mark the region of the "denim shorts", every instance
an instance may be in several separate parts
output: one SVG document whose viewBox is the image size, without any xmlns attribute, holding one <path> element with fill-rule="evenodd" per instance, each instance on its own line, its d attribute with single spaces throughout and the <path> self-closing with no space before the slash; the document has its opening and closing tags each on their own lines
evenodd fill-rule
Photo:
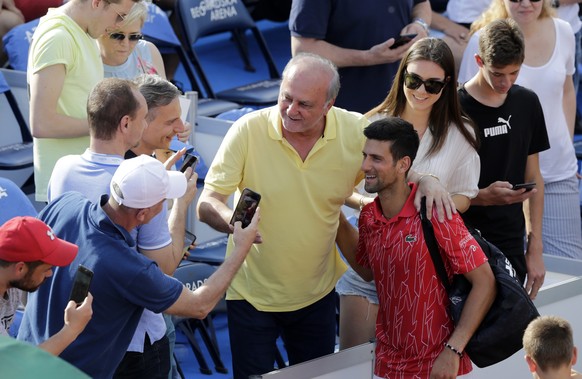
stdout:
<svg viewBox="0 0 582 379">
<path fill-rule="evenodd" d="M 366 298 L 370 303 L 379 304 L 375 283 L 373 280 L 369 282 L 364 281 L 350 266 L 348 269 L 336 284 L 336 291 L 339 295 L 356 296 L 361 296 Z"/>
</svg>

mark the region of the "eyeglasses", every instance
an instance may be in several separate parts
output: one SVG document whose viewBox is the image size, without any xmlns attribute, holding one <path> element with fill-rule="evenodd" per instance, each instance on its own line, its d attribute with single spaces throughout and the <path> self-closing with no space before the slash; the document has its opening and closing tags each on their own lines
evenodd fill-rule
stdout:
<svg viewBox="0 0 582 379">
<path fill-rule="evenodd" d="M 115 33 L 111 33 L 109 34 L 109 38 L 117 41 L 122 41 L 127 37 L 130 42 L 136 42 L 144 38 L 142 34 L 129 34 L 127 35 L 123 33 L 117 32 Z"/>
<path fill-rule="evenodd" d="M 413 90 L 419 89 L 421 85 L 424 85 L 426 92 L 432 94 L 436 94 L 440 93 L 448 81 L 448 78 L 443 81 L 439 80 L 432 79 L 424 80 L 416 74 L 406 72 L 404 76 L 404 83 L 407 88 Z"/>
<path fill-rule="evenodd" d="M 118 14 L 120 21 L 125 21 L 127 15 L 123 15 L 115 8 L 113 3 L 112 2 L 108 0 L 103 0 L 108 4 L 109 4 L 114 11 Z"/>
<path fill-rule="evenodd" d="M 510 2 L 515 3 L 520 3 L 524 1 L 522 0 L 509 0 Z M 533 3 L 534 2 L 539 2 L 542 0 L 528 0 Z"/>
</svg>

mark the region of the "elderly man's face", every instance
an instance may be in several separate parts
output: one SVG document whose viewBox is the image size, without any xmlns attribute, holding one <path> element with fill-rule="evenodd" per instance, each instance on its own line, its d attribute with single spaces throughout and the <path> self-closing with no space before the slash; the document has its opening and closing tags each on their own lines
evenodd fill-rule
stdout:
<svg viewBox="0 0 582 379">
<path fill-rule="evenodd" d="M 329 74 L 320 70 L 313 70 L 305 69 L 297 64 L 288 71 L 282 81 L 279 95 L 278 104 L 283 126 L 286 131 L 292 133 L 310 134 L 319 130 L 325 125 L 325 116 L 333 104 L 333 101 L 327 102 L 327 94 L 331 79 Z"/>
</svg>

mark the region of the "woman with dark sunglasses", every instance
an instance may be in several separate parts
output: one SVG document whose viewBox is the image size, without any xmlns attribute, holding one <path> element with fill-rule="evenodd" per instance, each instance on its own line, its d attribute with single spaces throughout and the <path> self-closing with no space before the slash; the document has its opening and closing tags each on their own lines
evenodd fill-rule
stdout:
<svg viewBox="0 0 582 379">
<path fill-rule="evenodd" d="M 132 79 L 142 74 L 156 74 L 166 78 L 165 71 L 161 55 L 156 46 L 152 43 L 144 40 L 141 31 L 149 11 L 145 2 L 135 4 L 122 23 L 118 24 L 118 28 L 109 30 L 98 39 L 99 46 L 103 63 L 105 77 L 114 77 Z"/>
<path fill-rule="evenodd" d="M 568 23 L 554 16 L 550 0 L 493 0 L 491 6 L 472 27 L 473 34 L 464 55 L 461 70 L 463 77 L 469 79 L 478 71 L 474 56 L 478 49 L 477 42 L 480 28 L 495 19 L 512 18 L 519 26 L 523 33 L 525 42 L 525 59 L 514 83 L 535 91 L 542 106 L 550 145 L 550 149 L 539 153 L 539 164 L 544 183 L 544 204 L 542 224 L 542 235 L 543 253 L 582 260 L 582 230 L 580 212 L 579 180 L 577 176 L 578 166 L 573 144 L 573 139 L 576 109 L 576 96 L 572 76 L 575 70 L 575 41 L 573 31 Z M 528 262 L 528 274 L 544 277 L 545 269 L 542 264 L 535 267 Z"/>
<path fill-rule="evenodd" d="M 366 114 L 371 121 L 390 116 L 396 116 L 412 123 L 420 138 L 420 145 L 412 169 L 419 173 L 429 173 L 438 177 L 442 185 L 449 191 L 458 211 L 463 212 L 469 207 L 470 199 L 477 195 L 480 170 L 480 161 L 476 150 L 478 145 L 472 123 L 461 114 L 456 87 L 456 74 L 453 54 L 447 44 L 442 40 L 434 38 L 424 38 L 413 44 L 402 59 L 389 94 L 384 101 Z M 338 282 L 336 289 L 340 296 L 340 349 L 357 345 L 374 338 L 374 334 L 378 303 L 374 282 L 364 282 L 351 268 Z"/>
<path fill-rule="evenodd" d="M 133 79 L 143 74 L 154 74 L 166 79 L 166 73 L 160 52 L 154 44 L 143 39 L 141 31 L 148 15 L 148 6 L 146 2 L 135 3 L 130 12 L 124 18 L 123 22 L 119 23 L 115 29 L 111 29 L 97 39 L 104 68 L 104 77 L 114 77 L 128 79 Z M 185 123 L 183 132 L 177 134 L 178 141 L 187 142 L 192 131 L 190 123 Z"/>
</svg>

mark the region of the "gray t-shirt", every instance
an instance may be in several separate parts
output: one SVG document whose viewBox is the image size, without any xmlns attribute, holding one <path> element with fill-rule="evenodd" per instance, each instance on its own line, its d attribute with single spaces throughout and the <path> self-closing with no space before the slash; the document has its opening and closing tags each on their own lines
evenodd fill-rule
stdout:
<svg viewBox="0 0 582 379">
<path fill-rule="evenodd" d="M 22 290 L 14 288 L 10 288 L 3 297 L 0 297 L 0 335 L 9 335 L 10 327 L 12 325 L 16 311 L 21 304 L 24 293 Z"/>
</svg>

